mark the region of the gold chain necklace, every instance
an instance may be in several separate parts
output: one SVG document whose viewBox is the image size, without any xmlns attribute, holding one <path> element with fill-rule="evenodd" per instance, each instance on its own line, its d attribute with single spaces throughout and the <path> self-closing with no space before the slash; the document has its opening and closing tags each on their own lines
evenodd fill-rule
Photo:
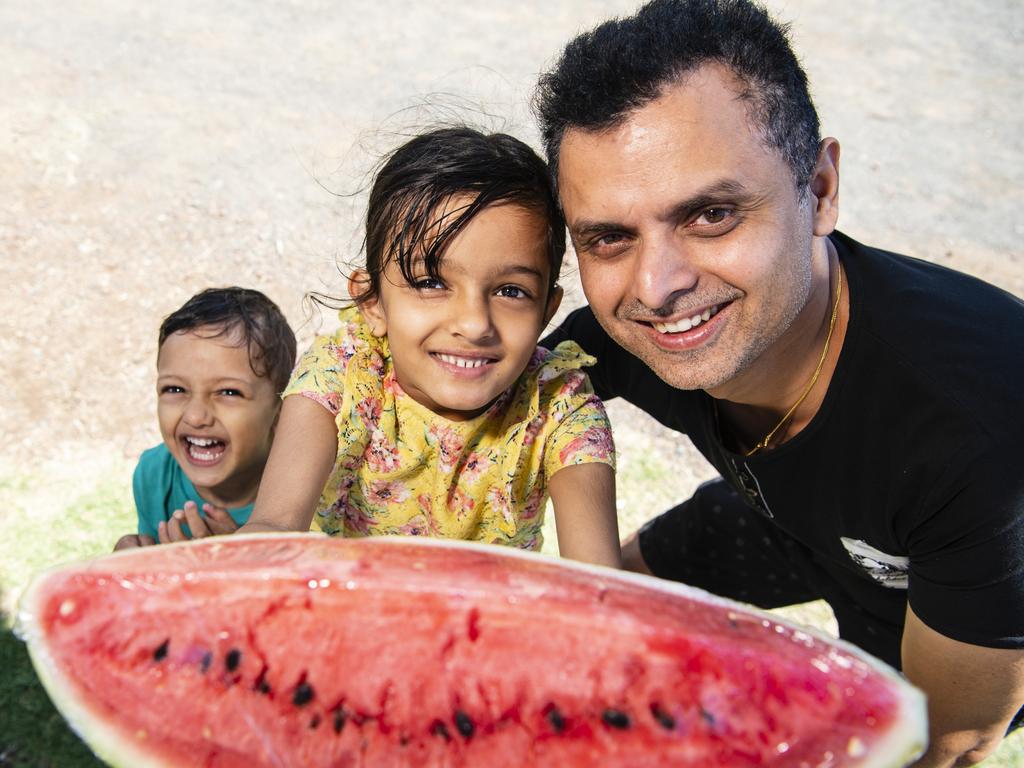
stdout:
<svg viewBox="0 0 1024 768">
<path fill-rule="evenodd" d="M 838 265 L 838 271 L 836 295 L 830 319 L 828 331 L 823 349 L 816 368 L 808 384 L 799 397 L 773 429 L 768 432 L 763 439 L 759 442 L 749 451 L 744 454 L 745 458 L 751 456 L 755 453 L 767 447 L 776 432 L 788 421 L 795 411 L 808 395 L 818 379 L 828 353 L 830 342 L 837 319 L 842 289 L 842 272 L 841 265 Z"/>
</svg>

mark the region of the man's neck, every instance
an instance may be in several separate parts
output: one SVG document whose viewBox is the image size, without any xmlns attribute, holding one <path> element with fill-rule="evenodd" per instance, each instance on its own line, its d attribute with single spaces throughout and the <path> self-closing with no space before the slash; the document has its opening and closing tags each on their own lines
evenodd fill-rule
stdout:
<svg viewBox="0 0 1024 768">
<path fill-rule="evenodd" d="M 824 266 L 813 278 L 810 298 L 794 322 L 779 340 L 738 376 L 709 392 L 716 401 L 723 438 L 730 447 L 741 452 L 749 451 L 778 426 L 767 447 L 775 447 L 796 435 L 811 421 L 824 400 L 841 351 L 849 316 L 848 290 L 843 290 L 829 338 L 837 287 L 842 268 L 833 244 L 826 238 Z M 779 426 L 780 422 L 806 391 L 806 395 L 787 420 Z M 822 358 L 827 339 L 828 351 Z M 814 379 L 820 361 L 821 367 Z"/>
</svg>

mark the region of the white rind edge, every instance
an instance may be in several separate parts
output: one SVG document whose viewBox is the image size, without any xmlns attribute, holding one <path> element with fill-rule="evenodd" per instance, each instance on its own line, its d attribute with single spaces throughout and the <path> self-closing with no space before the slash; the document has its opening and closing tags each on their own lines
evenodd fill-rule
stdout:
<svg viewBox="0 0 1024 768">
<path fill-rule="evenodd" d="M 804 633 L 834 646 L 855 657 L 896 684 L 903 727 L 890 729 L 856 768 L 905 768 L 925 751 L 928 731 L 925 695 L 892 667 L 852 644 L 813 627 L 806 626 L 756 607 L 716 595 L 695 587 L 654 577 L 507 547 L 477 542 L 423 537 L 376 536 L 357 540 L 372 546 L 390 546 L 402 542 L 443 549 L 468 549 L 508 558 L 536 562 L 538 558 L 556 561 L 560 566 L 606 580 L 634 584 L 725 608 L 731 608 L 781 625 L 796 626 Z M 99 758 L 114 768 L 179 768 L 139 749 L 134 741 L 128 742 L 118 730 L 107 726 L 105 720 L 94 715 L 86 702 L 73 691 L 64 691 L 58 686 L 55 666 L 49 650 L 40 642 L 41 636 L 34 619 L 38 592 L 49 574 L 67 570 L 77 570 L 93 560 L 85 559 L 54 566 L 37 573 L 19 600 L 15 632 L 27 643 L 31 661 L 45 689 L 73 730 L 81 737 L 87 730 L 90 740 L 83 740 Z M 212 546 L 228 542 L 273 538 L 331 538 L 320 532 L 232 534 L 229 538 L 159 545 L 165 547 Z M 138 556 L 137 549 L 128 549 L 103 556 L 104 561 L 120 557 Z"/>
</svg>

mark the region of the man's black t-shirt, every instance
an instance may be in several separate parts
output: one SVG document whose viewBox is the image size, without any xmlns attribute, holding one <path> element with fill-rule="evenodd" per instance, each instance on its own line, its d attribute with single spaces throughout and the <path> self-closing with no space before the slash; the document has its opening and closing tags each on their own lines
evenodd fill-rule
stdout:
<svg viewBox="0 0 1024 768">
<path fill-rule="evenodd" d="M 746 458 L 723 447 L 711 398 L 705 392 L 678 390 L 663 382 L 644 363 L 618 346 L 601 328 L 588 307 L 573 312 L 543 345 L 572 338 L 599 361 L 589 372 L 599 397 L 624 397 L 669 428 L 685 433 L 734 488 L 790 537 L 807 548 L 832 590 L 840 590 L 869 614 L 897 627 L 903 624 L 907 599 L 921 621 L 944 635 L 970 644 L 1007 648 L 1024 647 L 1024 307 L 1020 300 L 975 278 L 923 261 L 866 247 L 837 232 L 831 237 L 846 271 L 851 313 L 842 351 L 822 406 L 806 428 L 776 449 Z"/>
</svg>

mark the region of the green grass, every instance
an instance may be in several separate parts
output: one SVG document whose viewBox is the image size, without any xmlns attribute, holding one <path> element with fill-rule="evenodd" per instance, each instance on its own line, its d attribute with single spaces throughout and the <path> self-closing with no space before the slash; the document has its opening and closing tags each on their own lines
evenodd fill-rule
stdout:
<svg viewBox="0 0 1024 768">
<path fill-rule="evenodd" d="M 108 553 L 117 537 L 133 529 L 134 517 L 129 488 L 129 467 L 117 463 L 99 467 L 93 475 L 73 476 L 50 471 L 37 477 L 0 471 L 0 522 L 6 531 L 5 546 L 0 551 L 0 591 L 6 616 L 0 627 L 0 749 L 0 768 L 97 768 L 101 766 L 55 710 L 34 674 L 24 645 L 9 629 L 16 598 L 33 574 L 51 565 Z M 673 474 L 669 462 L 646 456 L 643 460 L 621 466 L 620 497 L 643 500 L 645 509 L 662 509 L 672 501 Z M 832 615 L 826 604 L 818 602 L 780 611 L 788 619 L 832 631 Z M 982 764 L 986 768 L 1024 768 L 1024 734 L 1016 734 L 1003 744 L 997 754 Z M 634 511 L 623 515 L 623 533 L 641 524 L 643 516 Z M 546 529 L 546 551 L 558 551 L 550 519 Z"/>
</svg>

